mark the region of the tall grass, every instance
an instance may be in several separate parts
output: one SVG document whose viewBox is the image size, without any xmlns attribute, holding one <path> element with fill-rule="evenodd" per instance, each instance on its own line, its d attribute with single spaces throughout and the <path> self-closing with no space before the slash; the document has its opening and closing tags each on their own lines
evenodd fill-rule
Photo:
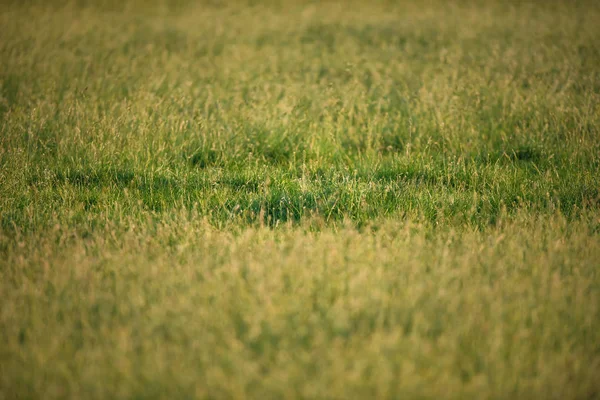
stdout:
<svg viewBox="0 0 600 400">
<path fill-rule="evenodd" d="M 597 398 L 600 392 L 594 378 L 600 374 L 599 319 L 600 81 L 600 7 L 593 1 L 530 3 L 510 1 L 243 2 L 179 1 L 33 1 L 0 3 L 0 398 L 370 398 Z"/>
</svg>

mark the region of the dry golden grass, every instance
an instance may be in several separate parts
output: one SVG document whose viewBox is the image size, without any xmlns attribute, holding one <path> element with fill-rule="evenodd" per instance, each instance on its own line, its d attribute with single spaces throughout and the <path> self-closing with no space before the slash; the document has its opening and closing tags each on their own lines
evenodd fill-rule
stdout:
<svg viewBox="0 0 600 400">
<path fill-rule="evenodd" d="M 310 227 L 248 228 L 235 232 L 217 230 L 201 219 L 184 212 L 165 221 L 118 225 L 110 222 L 87 238 L 74 236 L 68 226 L 57 226 L 50 231 L 21 237 L 2 262 L 0 294 L 3 300 L 0 324 L 1 391 L 5 398 L 406 398 L 594 398 L 598 396 L 600 325 L 598 261 L 600 257 L 600 240 L 587 223 L 568 223 L 561 216 L 538 220 L 529 218 L 500 225 L 486 232 L 442 230 L 408 222 L 385 222 L 361 232 L 351 227 L 327 228 L 315 233 Z"/>
</svg>

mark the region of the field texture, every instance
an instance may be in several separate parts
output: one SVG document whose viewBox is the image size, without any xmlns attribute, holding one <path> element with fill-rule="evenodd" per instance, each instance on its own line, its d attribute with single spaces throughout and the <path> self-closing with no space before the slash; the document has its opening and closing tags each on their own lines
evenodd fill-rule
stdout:
<svg viewBox="0 0 600 400">
<path fill-rule="evenodd" d="M 600 399 L 600 3 L 593 1 L 357 1 L 335 2 L 267 1 L 245 2 L 143 0 L 103 1 L 5 1 L 0 1 L 0 399 L 372 399 Z"/>
</svg>

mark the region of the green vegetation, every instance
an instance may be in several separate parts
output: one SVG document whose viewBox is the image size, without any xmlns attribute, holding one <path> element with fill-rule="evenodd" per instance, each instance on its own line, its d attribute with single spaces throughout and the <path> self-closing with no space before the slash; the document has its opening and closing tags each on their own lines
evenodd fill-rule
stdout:
<svg viewBox="0 0 600 400">
<path fill-rule="evenodd" d="M 243 2 L 144 0 L 58 2 L 2 1 L 0 8 L 0 398 L 533 398 L 600 399 L 600 45 L 600 5 L 592 1 L 433 1 L 317 2 L 285 1 Z"/>
</svg>

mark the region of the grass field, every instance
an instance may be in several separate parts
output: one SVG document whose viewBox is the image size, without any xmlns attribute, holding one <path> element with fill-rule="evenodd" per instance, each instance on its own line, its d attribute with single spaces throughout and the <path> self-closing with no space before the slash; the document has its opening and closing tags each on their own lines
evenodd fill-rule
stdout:
<svg viewBox="0 0 600 400">
<path fill-rule="evenodd" d="M 600 399 L 600 40 L 600 3 L 593 1 L 349 1 L 345 2 L 133 0 L 113 1 L 5 1 L 0 2 L 0 399 L 311 398 L 476 399 Z"/>
</svg>

